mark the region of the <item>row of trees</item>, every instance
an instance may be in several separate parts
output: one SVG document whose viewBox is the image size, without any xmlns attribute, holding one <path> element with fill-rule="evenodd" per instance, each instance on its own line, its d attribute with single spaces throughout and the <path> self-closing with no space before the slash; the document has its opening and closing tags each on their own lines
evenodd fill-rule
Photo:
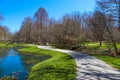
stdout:
<svg viewBox="0 0 120 80">
<path fill-rule="evenodd" d="M 10 32 L 9 31 L 8 27 L 0 25 L 0 42 L 7 41 L 11 41 L 11 39 L 12 37 Z M 3 19 L 2 15 L 1 14 L 0 17 L 0 23 Z"/>
<path fill-rule="evenodd" d="M 5 41 L 11 41 L 11 34 L 8 29 L 8 27 L 2 26 L 0 26 L 0 42 Z"/>
<path fill-rule="evenodd" d="M 55 44 L 61 44 L 61 46 L 65 47 L 71 45 L 76 45 L 76 41 L 79 36 L 80 38 L 80 35 L 84 35 L 82 33 L 83 31 L 81 25 L 82 25 L 81 22 L 81 14 L 78 12 L 76 12 L 72 14 L 68 14 L 63 16 L 59 21 L 55 21 L 54 19 L 50 19 L 49 20 L 48 15 L 45 9 L 43 8 L 39 8 L 37 12 L 35 14 L 33 18 L 28 17 L 27 16 L 24 20 L 21 27 L 20 31 L 16 33 L 14 37 L 14 41 L 30 43 L 44 44 L 48 43 Z"/>
<path fill-rule="evenodd" d="M 53 44 L 62 48 L 70 47 L 73 46 L 84 45 L 85 42 L 92 41 L 99 42 L 101 47 L 103 41 L 105 41 L 108 43 L 113 45 L 116 55 L 118 54 L 118 50 L 116 44 L 117 41 L 118 43 L 120 39 L 119 35 L 120 23 L 120 1 L 118 0 L 97 0 L 96 10 L 95 11 L 90 13 L 86 13 L 86 12 L 82 14 L 80 12 L 76 12 L 69 14 L 64 15 L 62 18 L 57 21 L 54 19 L 49 19 L 47 11 L 43 8 L 39 8 L 37 12 L 35 14 L 33 18 L 29 17 L 26 17 L 23 22 L 21 26 L 21 29 L 14 35 L 13 40 L 19 42 L 33 43 L 40 44 L 44 44 L 48 43 Z"/>
</svg>

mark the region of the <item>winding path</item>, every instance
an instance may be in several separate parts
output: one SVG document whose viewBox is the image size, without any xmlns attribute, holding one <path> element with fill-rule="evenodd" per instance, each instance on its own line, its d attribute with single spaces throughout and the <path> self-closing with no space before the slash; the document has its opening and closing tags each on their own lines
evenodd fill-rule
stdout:
<svg viewBox="0 0 120 80">
<path fill-rule="evenodd" d="M 76 80 L 120 80 L 120 71 L 117 71 L 117 70 L 113 68 L 109 65 L 102 61 L 92 56 L 89 56 L 89 55 L 78 52 L 73 51 L 69 50 L 56 49 L 49 46 L 38 46 L 38 48 L 40 48 L 50 50 L 56 51 L 63 52 L 70 55 L 74 58 L 77 65 L 77 73 Z"/>
</svg>

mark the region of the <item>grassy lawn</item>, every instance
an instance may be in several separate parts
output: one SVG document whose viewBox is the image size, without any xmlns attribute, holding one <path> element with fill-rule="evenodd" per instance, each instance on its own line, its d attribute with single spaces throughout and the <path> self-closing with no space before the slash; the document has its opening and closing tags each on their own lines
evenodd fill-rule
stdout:
<svg viewBox="0 0 120 80">
<path fill-rule="evenodd" d="M 11 48 L 17 46 L 15 47 L 19 46 L 20 47 L 25 47 L 30 45 L 23 43 L 18 44 L 16 43 L 13 43 L 15 44 L 9 43 L 11 44 L 7 43 L 0 43 L 0 48 Z"/>
<path fill-rule="evenodd" d="M 0 43 L 0 48 L 10 48 L 14 46 L 13 44 L 9 45 L 6 44 L 8 43 Z"/>
<path fill-rule="evenodd" d="M 89 42 L 91 43 L 87 43 L 85 44 L 87 48 L 93 49 L 97 48 L 102 49 L 108 49 L 106 48 L 111 47 L 112 49 L 112 45 L 108 45 L 107 43 L 102 43 L 102 45 L 103 46 L 99 47 L 99 43 L 97 42 Z M 117 44 L 117 46 L 120 50 L 120 44 Z"/>
<path fill-rule="evenodd" d="M 106 43 L 102 43 L 102 47 L 101 45 L 100 47 L 98 42 L 89 42 L 91 43 L 87 43 L 85 44 L 86 48 L 85 51 L 86 49 L 86 53 L 97 54 L 109 54 L 108 49 L 111 49 L 111 51 L 114 51 L 114 49 L 112 45 L 113 44 L 109 44 L 109 45 Z M 117 47 L 120 48 L 120 44 L 117 44 Z"/>
<path fill-rule="evenodd" d="M 39 63 L 34 66 L 33 67 L 30 72 L 28 78 L 28 80 L 76 80 L 76 64 L 73 58 L 68 55 L 64 53 L 53 51 L 41 49 L 39 49 L 35 46 L 31 46 L 29 47 L 20 49 L 19 51 L 22 52 L 29 52 L 35 54 L 41 54 L 50 55 L 51 57 L 51 58 Z"/>
</svg>

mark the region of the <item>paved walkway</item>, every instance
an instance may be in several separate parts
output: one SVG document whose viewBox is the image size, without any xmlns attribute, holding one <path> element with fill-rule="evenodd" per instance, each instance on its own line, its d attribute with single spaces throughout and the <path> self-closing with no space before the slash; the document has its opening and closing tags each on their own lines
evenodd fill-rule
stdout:
<svg viewBox="0 0 120 80">
<path fill-rule="evenodd" d="M 120 71 L 117 71 L 117 70 L 113 68 L 109 65 L 102 61 L 92 56 L 89 56 L 89 55 L 78 52 L 68 50 L 56 49 L 49 46 L 38 46 L 38 48 L 46 49 L 48 50 L 52 50 L 56 51 L 63 52 L 70 55 L 74 58 L 77 65 L 77 74 L 76 79 L 79 80 L 120 80 Z"/>
</svg>

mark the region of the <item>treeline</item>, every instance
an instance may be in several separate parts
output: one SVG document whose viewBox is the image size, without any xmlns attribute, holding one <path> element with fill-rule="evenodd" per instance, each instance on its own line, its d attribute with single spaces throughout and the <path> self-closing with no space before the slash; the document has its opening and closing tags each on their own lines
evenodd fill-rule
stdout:
<svg viewBox="0 0 120 80">
<path fill-rule="evenodd" d="M 64 15 L 63 17 L 56 21 L 55 19 L 50 19 L 47 12 L 44 8 L 39 8 L 37 12 L 35 13 L 33 18 L 29 17 L 27 17 L 24 19 L 20 29 L 14 36 L 13 39 L 14 42 L 23 42 L 27 43 L 44 44 L 51 44 L 61 48 L 70 48 L 71 46 L 75 46 L 84 45 L 84 43 L 89 42 L 99 42 L 101 47 L 103 41 L 113 46 L 115 51 L 116 55 L 119 53 L 116 44 L 120 42 L 120 35 L 119 37 L 120 31 L 120 0 L 97 0 L 96 3 L 96 8 L 94 12 L 88 12 L 90 13 L 85 12 L 81 14 L 80 12 L 72 12 L 74 13 Z"/>
<path fill-rule="evenodd" d="M 11 33 L 9 31 L 8 27 L 1 25 L 0 26 L 0 42 L 7 42 L 11 41 L 12 37 Z M 4 20 L 3 19 L 2 15 L 0 15 L 0 21 Z"/>
<path fill-rule="evenodd" d="M 12 36 L 11 35 L 11 34 L 8 29 L 9 28 L 1 25 L 0 28 L 0 42 L 6 42 L 11 41 Z"/>
</svg>

